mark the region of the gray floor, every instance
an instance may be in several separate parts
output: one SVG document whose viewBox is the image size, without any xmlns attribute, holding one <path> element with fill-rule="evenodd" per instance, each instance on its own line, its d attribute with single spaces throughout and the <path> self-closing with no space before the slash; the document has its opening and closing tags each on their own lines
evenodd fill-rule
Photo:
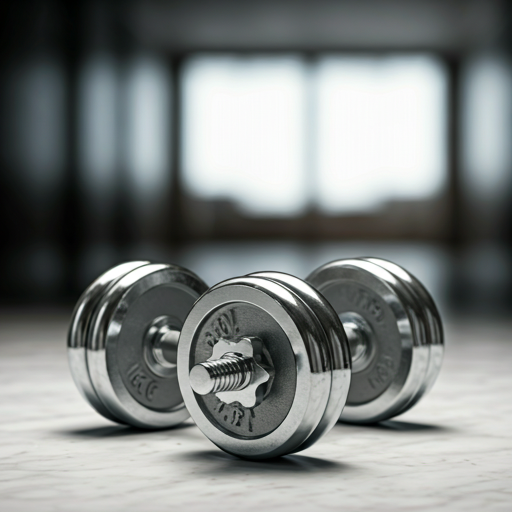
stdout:
<svg viewBox="0 0 512 512">
<path fill-rule="evenodd" d="M 191 424 L 172 431 L 146 433 L 114 425 L 97 415 L 80 397 L 68 372 L 64 343 L 67 315 L 51 313 L 32 315 L 10 313 L 0 316 L 0 510 L 6 511 L 152 510 L 297 510 L 512 510 L 512 323 L 483 323 L 467 320 L 448 324 L 448 346 L 443 370 L 434 390 L 411 411 L 393 421 L 371 427 L 356 427 L 339 424 L 314 446 L 299 455 L 289 456 L 276 461 L 255 463 L 235 459 L 218 450 Z"/>
</svg>

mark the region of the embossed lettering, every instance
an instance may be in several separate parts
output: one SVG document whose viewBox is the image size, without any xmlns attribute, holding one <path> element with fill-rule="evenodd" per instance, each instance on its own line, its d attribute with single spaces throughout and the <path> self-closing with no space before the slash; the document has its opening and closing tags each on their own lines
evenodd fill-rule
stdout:
<svg viewBox="0 0 512 512">
<path fill-rule="evenodd" d="M 155 393 L 158 389 L 158 385 L 157 382 L 148 377 L 142 369 L 139 364 L 135 364 L 135 365 L 131 367 L 127 374 L 130 383 L 135 389 L 137 393 L 143 396 L 150 402 L 152 401 Z"/>
<path fill-rule="evenodd" d="M 146 397 L 150 402 L 153 400 L 154 394 L 158 389 L 158 386 L 156 382 L 155 381 L 151 381 L 148 386 L 146 392 Z"/>
<path fill-rule="evenodd" d="M 253 409 L 247 409 L 238 403 L 226 404 L 220 401 L 215 410 L 220 414 L 223 421 L 230 424 L 231 426 L 247 428 L 249 432 L 253 432 L 253 424 L 252 420 L 256 417 Z"/>
<path fill-rule="evenodd" d="M 368 379 L 370 386 L 374 389 L 386 383 L 390 379 L 393 374 L 394 365 L 391 356 L 384 355 L 381 360 L 376 366 L 374 375 Z"/>
<path fill-rule="evenodd" d="M 231 338 L 237 335 L 240 330 L 236 322 L 235 310 L 230 308 L 227 312 L 223 313 L 212 321 L 212 326 L 211 331 L 205 332 L 206 343 L 212 346 L 221 338 Z"/>
<path fill-rule="evenodd" d="M 346 295 L 349 301 L 353 303 L 374 317 L 377 322 L 381 322 L 384 317 L 384 312 L 380 305 L 378 301 L 372 297 L 370 293 L 362 289 L 358 288 L 358 289 L 347 291 Z"/>
</svg>

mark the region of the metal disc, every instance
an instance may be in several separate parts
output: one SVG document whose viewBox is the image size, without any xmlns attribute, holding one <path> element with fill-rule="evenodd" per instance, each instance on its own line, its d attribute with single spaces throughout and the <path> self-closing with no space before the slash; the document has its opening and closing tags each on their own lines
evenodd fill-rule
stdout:
<svg viewBox="0 0 512 512">
<path fill-rule="evenodd" d="M 400 412 L 400 414 L 411 408 L 416 403 L 431 389 L 440 372 L 444 351 L 444 339 L 442 321 L 439 313 L 434 301 L 428 291 L 418 279 L 403 268 L 396 264 L 388 261 L 376 258 L 364 258 L 365 260 L 370 261 L 385 268 L 394 274 L 409 290 L 411 294 L 415 296 L 417 304 L 419 304 L 423 321 L 425 326 L 425 337 L 423 342 L 429 348 L 429 359 L 425 377 L 420 388 L 409 404 L 407 404 Z"/>
<path fill-rule="evenodd" d="M 122 423 L 120 419 L 113 415 L 104 405 L 96 393 L 90 378 L 87 363 L 86 351 L 87 341 L 91 329 L 91 320 L 101 299 L 112 285 L 122 277 L 133 270 L 149 263 L 145 261 L 134 261 L 121 264 L 110 269 L 95 280 L 84 292 L 76 304 L 72 317 L 67 340 L 69 366 L 74 381 L 82 396 L 92 405 L 94 409 L 108 419 Z"/>
<path fill-rule="evenodd" d="M 88 339 L 86 354 L 90 377 L 93 387 L 104 406 L 113 416 L 128 424 L 143 428 L 166 428 L 179 424 L 188 417 L 179 389 L 175 365 L 165 369 L 147 357 L 148 343 L 153 328 L 160 325 L 163 318 L 174 329 L 179 331 L 188 313 L 199 296 L 206 291 L 207 285 L 194 274 L 178 266 L 159 264 L 149 264 L 133 270 L 122 277 L 102 296 L 91 322 L 91 333 Z"/>
<path fill-rule="evenodd" d="M 428 353 L 416 337 L 416 333 L 421 331 L 421 323 L 415 313 L 415 303 L 394 274 L 375 263 L 363 260 L 352 259 L 335 261 L 324 265 L 308 276 L 307 281 L 317 288 L 329 301 L 338 315 L 344 319 L 352 317 L 357 321 L 363 321 L 368 329 L 368 357 L 364 367 L 353 371 L 351 385 L 346 406 L 341 416 L 342 421 L 361 423 L 369 423 L 383 420 L 394 416 L 413 399 L 425 375 L 428 362 Z"/>
<path fill-rule="evenodd" d="M 178 376 L 185 404 L 197 425 L 208 438 L 226 452 L 248 459 L 266 459 L 291 453 L 300 449 L 322 421 L 331 391 L 332 374 L 328 340 L 318 318 L 300 298 L 282 283 L 261 276 L 246 276 L 223 282 L 213 287 L 198 300 L 187 318 L 183 327 L 178 348 Z M 272 360 L 275 372 L 274 380 L 264 400 L 253 408 L 244 407 L 238 402 L 226 404 L 213 395 L 200 396 L 190 387 L 189 372 L 196 364 L 204 362 L 212 355 L 214 346 L 220 337 L 253 336 L 261 339 Z"/>
<path fill-rule="evenodd" d="M 257 277 L 264 277 L 285 285 L 289 290 L 298 295 L 303 302 L 307 305 L 318 318 L 323 329 L 328 342 L 327 349 L 330 353 L 326 359 L 330 364 L 331 374 L 331 388 L 323 416 L 316 429 L 300 447 L 297 451 L 301 451 L 312 445 L 333 427 L 338 420 L 346 403 L 351 377 L 351 365 L 350 352 L 347 339 L 339 317 L 325 298 L 306 282 L 288 274 L 277 272 L 260 272 L 250 275 Z"/>
<path fill-rule="evenodd" d="M 414 351 L 419 361 L 413 376 L 416 382 L 416 388 L 412 393 L 409 400 L 403 404 L 401 408 L 394 413 L 393 416 L 401 414 L 417 401 L 417 397 L 423 394 L 427 377 L 430 358 L 430 346 L 428 342 L 427 328 L 423 305 L 412 288 L 400 277 L 392 270 L 397 270 L 401 267 L 391 268 L 386 265 L 384 260 L 365 258 L 357 258 L 363 261 L 370 261 L 391 272 L 395 277 L 397 281 L 396 291 L 405 307 L 412 328 Z"/>
</svg>

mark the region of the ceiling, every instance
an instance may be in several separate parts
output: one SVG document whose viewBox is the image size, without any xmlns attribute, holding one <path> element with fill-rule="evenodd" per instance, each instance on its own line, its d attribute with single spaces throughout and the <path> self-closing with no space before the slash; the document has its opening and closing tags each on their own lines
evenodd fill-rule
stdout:
<svg viewBox="0 0 512 512">
<path fill-rule="evenodd" d="M 278 50 L 379 49 L 419 49 L 461 52 L 495 44 L 503 32 L 507 15 L 506 2 L 496 0 L 273 0 L 132 0 L 126 12 L 129 31 L 141 42 L 149 46 L 182 51 L 215 49 Z"/>
</svg>

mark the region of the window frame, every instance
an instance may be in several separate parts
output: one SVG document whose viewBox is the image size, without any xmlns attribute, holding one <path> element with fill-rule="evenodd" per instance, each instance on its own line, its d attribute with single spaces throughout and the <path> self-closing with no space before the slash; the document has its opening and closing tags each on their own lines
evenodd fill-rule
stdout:
<svg viewBox="0 0 512 512">
<path fill-rule="evenodd" d="M 459 244 L 461 236 L 461 200 L 459 172 L 459 92 L 461 58 L 458 54 L 419 48 L 404 50 L 403 48 L 379 50 L 373 49 L 329 49 L 310 51 L 291 49 L 262 50 L 204 49 L 198 48 L 190 51 L 168 54 L 168 60 L 173 83 L 171 112 L 172 182 L 169 239 L 175 243 L 208 240 L 273 239 L 302 240 L 306 241 L 352 239 L 397 240 L 421 240 Z M 187 59 L 198 54 L 205 55 L 263 56 L 298 55 L 310 66 L 325 56 L 387 56 L 424 54 L 433 56 L 441 61 L 447 71 L 446 152 L 445 156 L 447 177 L 445 190 L 438 196 L 424 200 L 392 201 L 376 212 L 333 215 L 324 213 L 314 204 L 309 204 L 304 213 L 291 218 L 275 217 L 253 217 L 246 214 L 233 203 L 219 200 L 202 200 L 188 194 L 183 185 L 181 120 L 183 115 L 182 105 L 181 72 Z"/>
</svg>

